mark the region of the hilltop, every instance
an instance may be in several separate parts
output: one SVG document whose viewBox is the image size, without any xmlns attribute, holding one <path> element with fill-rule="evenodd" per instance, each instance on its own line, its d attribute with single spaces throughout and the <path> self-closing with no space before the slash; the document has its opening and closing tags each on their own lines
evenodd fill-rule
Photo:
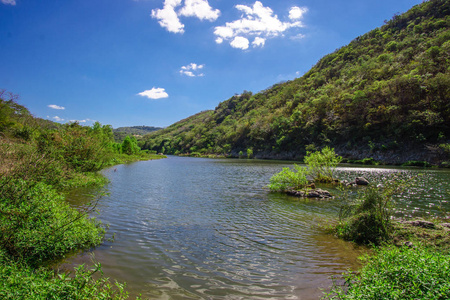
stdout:
<svg viewBox="0 0 450 300">
<path fill-rule="evenodd" d="M 384 25 L 356 38 L 349 44 L 324 57 L 303 76 L 294 80 L 278 84 L 258 93 L 244 92 L 220 103 L 214 110 L 199 113 L 156 132 L 146 135 L 140 142 L 143 148 L 171 154 L 193 153 L 236 156 L 250 149 L 257 158 L 301 159 L 307 151 L 329 146 L 334 147 L 339 154 L 349 159 L 360 159 L 369 157 L 389 163 L 400 163 L 416 160 L 439 164 L 450 159 L 450 30 L 450 2 L 446 0 L 431 0 L 415 6 L 404 14 L 396 15 Z"/>
<path fill-rule="evenodd" d="M 147 126 L 144 125 L 142 126 L 121 127 L 120 127 L 113 129 L 114 137 L 115 141 L 118 142 L 122 142 L 125 138 L 127 135 L 131 135 L 142 136 L 151 132 L 153 132 L 161 129 L 163 129 L 159 127 Z"/>
</svg>

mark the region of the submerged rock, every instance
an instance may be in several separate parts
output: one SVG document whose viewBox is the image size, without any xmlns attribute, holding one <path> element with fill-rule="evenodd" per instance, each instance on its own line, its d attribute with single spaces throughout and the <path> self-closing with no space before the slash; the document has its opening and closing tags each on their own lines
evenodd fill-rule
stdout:
<svg viewBox="0 0 450 300">
<path fill-rule="evenodd" d="M 293 196 L 299 197 L 314 198 L 329 198 L 333 197 L 331 193 L 328 191 L 320 189 L 315 189 L 313 190 L 309 190 L 305 192 L 306 191 L 290 190 L 286 191 L 287 194 Z"/>
</svg>

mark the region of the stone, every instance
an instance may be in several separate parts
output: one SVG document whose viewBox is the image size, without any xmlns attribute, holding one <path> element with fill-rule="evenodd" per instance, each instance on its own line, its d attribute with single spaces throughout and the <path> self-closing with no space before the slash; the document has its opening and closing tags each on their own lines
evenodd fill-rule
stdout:
<svg viewBox="0 0 450 300">
<path fill-rule="evenodd" d="M 410 248 L 414 248 L 414 244 L 412 242 L 408 241 L 404 243 L 404 245 Z"/>
<path fill-rule="evenodd" d="M 293 196 L 299 197 L 316 198 L 331 198 L 332 196 L 332 194 L 328 191 L 320 189 L 316 189 L 314 190 L 310 190 L 306 192 L 303 191 L 291 190 L 286 191 L 286 194 Z"/>
<path fill-rule="evenodd" d="M 368 185 L 369 183 L 369 181 L 363 177 L 356 177 L 355 181 L 356 185 Z"/>
<path fill-rule="evenodd" d="M 407 221 L 403 223 L 409 224 L 413 226 L 419 227 L 432 229 L 436 228 L 435 224 L 431 222 L 423 220 L 415 220 L 411 221 Z"/>
</svg>

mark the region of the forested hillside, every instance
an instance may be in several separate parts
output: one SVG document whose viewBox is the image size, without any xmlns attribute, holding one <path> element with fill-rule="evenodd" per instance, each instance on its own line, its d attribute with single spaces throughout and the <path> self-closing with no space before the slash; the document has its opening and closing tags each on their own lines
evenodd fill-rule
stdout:
<svg viewBox="0 0 450 300">
<path fill-rule="evenodd" d="M 144 135 L 151 132 L 156 131 L 161 129 L 160 127 L 146 126 L 134 126 L 130 127 L 121 127 L 113 129 L 114 138 L 116 142 L 122 142 L 126 137 L 128 135 L 132 136 L 133 135 Z"/>
<path fill-rule="evenodd" d="M 236 156 L 251 149 L 255 157 L 299 159 L 308 151 L 328 145 L 334 147 L 340 155 L 350 158 L 371 157 L 393 163 L 398 163 L 413 159 L 437 163 L 448 160 L 450 131 L 450 0 L 431 0 L 418 5 L 401 15 L 396 15 L 383 26 L 355 39 L 349 44 L 324 57 L 308 72 L 300 78 L 277 85 L 255 94 L 246 91 L 219 104 L 214 111 L 205 111 L 174 124 L 167 128 L 148 135 L 141 141 L 143 148 L 172 154 L 197 152 L 201 154 L 222 154 Z"/>
</svg>

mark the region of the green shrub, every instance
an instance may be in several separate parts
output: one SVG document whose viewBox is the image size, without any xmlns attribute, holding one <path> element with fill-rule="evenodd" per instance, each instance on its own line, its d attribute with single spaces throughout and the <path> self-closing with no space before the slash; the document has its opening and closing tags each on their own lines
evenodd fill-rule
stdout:
<svg viewBox="0 0 450 300">
<path fill-rule="evenodd" d="M 272 176 L 270 180 L 269 189 L 273 191 L 284 191 L 290 189 L 303 189 L 308 183 L 307 177 L 308 173 L 307 169 L 303 167 L 298 165 L 294 165 L 294 171 L 286 167 L 281 172 L 276 174 Z"/>
<path fill-rule="evenodd" d="M 392 186 L 383 190 L 374 186 L 369 186 L 364 191 L 359 193 L 357 199 L 346 203 L 341 207 L 340 214 L 340 221 L 335 230 L 336 235 L 341 238 L 361 244 L 378 244 L 387 239 L 392 228 L 391 219 L 393 205 L 392 194 L 397 189 Z"/>
<path fill-rule="evenodd" d="M 47 261 L 63 257 L 68 253 L 76 250 L 89 248 L 101 243 L 104 230 L 97 220 L 87 218 L 86 214 L 71 208 L 62 195 L 58 193 L 49 186 L 43 183 L 35 183 L 19 179 L 3 178 L 0 181 L 0 248 L 5 250 L 8 255 L 34 266 L 38 266 Z"/>
<path fill-rule="evenodd" d="M 410 166 L 425 167 L 429 167 L 433 166 L 429 163 L 425 161 L 409 161 L 401 165 L 404 166 Z"/>
<path fill-rule="evenodd" d="M 253 159 L 253 151 L 250 147 L 248 150 L 247 148 L 247 158 L 251 159 L 252 157 Z"/>
<path fill-rule="evenodd" d="M 333 148 L 326 147 L 319 151 L 311 152 L 307 152 L 307 154 L 304 158 L 304 162 L 305 162 L 309 169 L 310 174 L 316 182 L 334 182 L 334 172 L 339 163 L 342 161 L 342 157 L 337 156 Z"/>
<path fill-rule="evenodd" d="M 364 260 L 366 264 L 358 273 L 349 273 L 345 276 L 346 282 L 345 286 L 334 285 L 332 291 L 326 295 L 326 299 L 362 299 L 366 300 L 385 299 L 450 299 L 450 282 L 447 275 L 450 274 L 450 254 L 441 252 L 434 250 L 421 247 L 415 248 L 402 247 L 402 248 L 391 247 L 377 248 L 372 256 L 365 256 Z"/>
<path fill-rule="evenodd" d="M 43 268 L 33 269 L 24 264 L 13 261 L 0 254 L 0 298 L 7 300 L 26 300 L 31 299 L 35 300 L 40 299 L 44 300 L 53 299 L 117 299 L 126 299 L 127 295 L 122 284 L 117 283 L 112 283 L 106 278 L 102 276 L 94 278 L 94 275 L 101 274 L 100 264 L 96 264 L 93 269 L 88 269 L 82 265 L 75 268 L 75 274 L 69 274 L 63 273 L 55 275 L 54 270 Z"/>
</svg>

